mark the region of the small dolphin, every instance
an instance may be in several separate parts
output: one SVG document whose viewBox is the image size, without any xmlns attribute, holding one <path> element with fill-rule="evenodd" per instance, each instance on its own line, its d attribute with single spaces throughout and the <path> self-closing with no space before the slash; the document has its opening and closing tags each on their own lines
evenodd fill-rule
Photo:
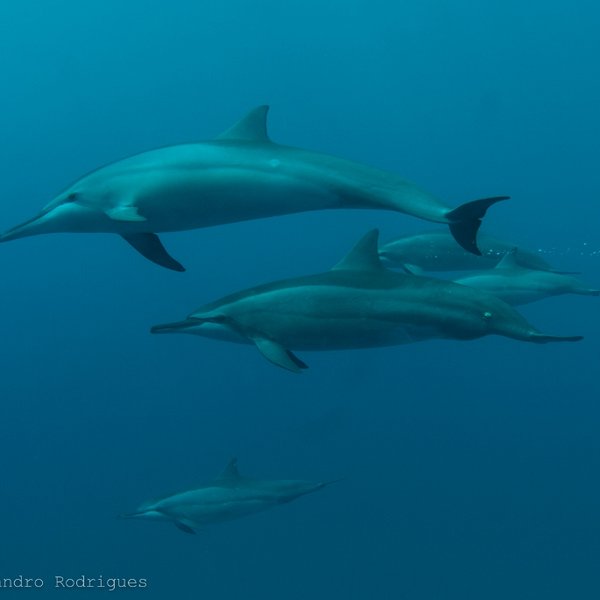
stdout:
<svg viewBox="0 0 600 600">
<path fill-rule="evenodd" d="M 479 232 L 477 238 L 477 245 L 481 252 L 479 256 L 465 251 L 457 245 L 453 239 L 446 231 L 437 230 L 402 236 L 394 239 L 380 247 L 380 254 L 386 265 L 393 267 L 401 267 L 405 265 L 414 271 L 415 267 L 427 271 L 443 271 L 476 270 L 491 268 L 498 264 L 504 255 L 516 245 Z M 518 247 L 515 258 L 519 265 L 528 268 L 547 271 L 557 271 L 544 260 L 538 253 Z"/>
<path fill-rule="evenodd" d="M 596 296 L 600 295 L 600 290 L 592 289 L 586 286 L 576 278 L 572 276 L 558 273 L 530 269 L 520 266 L 517 261 L 518 254 L 513 250 L 505 255 L 495 268 L 468 275 L 454 280 L 455 282 L 487 292 L 499 298 L 512 305 L 521 305 L 537 301 L 548 297 L 565 294 L 572 294 Z"/>
<path fill-rule="evenodd" d="M 183 271 L 183 266 L 169 255 L 156 234 L 162 232 L 187 230 L 241 221 L 314 210 L 341 208 L 385 209 L 404 213 L 430 221 L 448 224 L 455 239 L 468 251 L 477 254 L 476 233 L 489 206 L 508 197 L 504 196 L 472 201 L 453 209 L 394 174 L 339 158 L 272 143 L 267 134 L 266 121 L 268 106 L 259 106 L 214 141 L 173 146 L 142 153 L 98 169 L 81 178 L 54 199 L 36 216 L 0 235 L 0 241 L 53 232 L 102 232 L 118 234 L 147 259 L 172 270 Z"/>
<path fill-rule="evenodd" d="M 317 483 L 298 480 L 256 480 L 240 476 L 237 467 L 237 459 L 232 459 L 219 477 L 209 484 L 143 503 L 135 512 L 121 515 L 122 518 L 132 518 L 171 521 L 184 532 L 194 534 L 199 527 L 208 524 L 226 521 L 257 513 L 294 500 L 302 496 L 322 489 L 334 481 Z"/>
<path fill-rule="evenodd" d="M 561 337 L 542 334 L 531 325 L 511 306 L 489 294 L 451 282 L 399 273 L 386 269 L 381 262 L 377 251 L 378 231 L 374 230 L 366 235 L 343 260 L 329 272 L 266 284 L 233 294 L 199 308 L 184 321 L 154 326 L 152 333 L 187 333 L 241 343 L 254 344 L 264 357 L 276 365 L 294 372 L 299 372 L 308 367 L 291 350 L 322 350 L 349 349 L 397 345 L 435 338 L 468 340 L 495 334 L 527 342 L 578 341 L 580 336 Z"/>
</svg>

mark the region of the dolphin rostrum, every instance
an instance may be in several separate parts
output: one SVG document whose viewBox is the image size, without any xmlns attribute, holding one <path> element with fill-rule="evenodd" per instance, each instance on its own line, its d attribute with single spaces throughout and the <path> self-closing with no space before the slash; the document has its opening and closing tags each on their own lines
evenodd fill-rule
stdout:
<svg viewBox="0 0 600 600">
<path fill-rule="evenodd" d="M 53 232 L 102 232 L 118 234 L 146 258 L 166 268 L 182 271 L 184 267 L 167 253 L 156 233 L 193 229 L 247 220 L 314 210 L 341 208 L 386 209 L 408 214 L 425 220 L 447 224 L 458 243 L 470 252 L 477 254 L 476 235 L 488 207 L 507 196 L 476 200 L 452 209 L 395 174 L 335 157 L 277 144 L 269 139 L 266 126 L 267 106 L 259 106 L 216 139 L 208 142 L 172 146 L 135 155 L 98 169 L 81 178 L 54 199 L 36 216 L 0 235 L 0 241 Z"/>
<path fill-rule="evenodd" d="M 184 321 L 154 326 L 152 333 L 186 333 L 236 342 L 254 344 L 263 355 L 274 364 L 297 373 L 308 367 L 291 350 L 329 350 L 389 346 L 436 338 L 468 340 L 494 334 L 528 342 L 579 341 L 581 336 L 562 337 L 543 334 L 533 327 L 510 305 L 487 293 L 452 282 L 400 273 L 385 268 L 380 261 L 377 248 L 378 230 L 373 230 L 363 237 L 348 255 L 329 272 L 266 284 L 233 294 L 199 308 Z"/>
<path fill-rule="evenodd" d="M 505 255 L 495 268 L 474 273 L 454 280 L 455 282 L 482 290 L 499 298 L 512 305 L 521 305 L 537 301 L 548 297 L 566 294 L 572 294 L 596 296 L 600 295 L 600 290 L 590 288 L 573 276 L 559 273 L 529 269 L 519 265 L 516 259 L 515 249 Z"/>
<path fill-rule="evenodd" d="M 333 482 L 313 482 L 298 480 L 260 480 L 243 477 L 238 472 L 236 459 L 232 459 L 220 476 L 210 483 L 199 487 L 170 495 L 143 503 L 135 512 L 121 515 L 124 518 L 134 518 L 167 521 L 172 521 L 178 528 L 187 533 L 195 533 L 198 528 L 207 524 L 226 521 L 257 513 L 294 500 L 302 496 L 322 489 Z"/>
<path fill-rule="evenodd" d="M 400 236 L 380 246 L 379 252 L 386 265 L 393 267 L 409 267 L 413 272 L 416 268 L 427 271 L 440 271 L 480 270 L 493 267 L 498 264 L 505 254 L 517 245 L 480 232 L 477 237 L 477 245 L 482 254 L 478 256 L 465 250 L 457 245 L 453 238 L 444 230 L 433 230 L 419 233 Z M 541 257 L 539 253 L 518 247 L 516 251 L 515 258 L 518 264 L 528 268 L 547 271 L 556 271 L 553 267 Z"/>
</svg>

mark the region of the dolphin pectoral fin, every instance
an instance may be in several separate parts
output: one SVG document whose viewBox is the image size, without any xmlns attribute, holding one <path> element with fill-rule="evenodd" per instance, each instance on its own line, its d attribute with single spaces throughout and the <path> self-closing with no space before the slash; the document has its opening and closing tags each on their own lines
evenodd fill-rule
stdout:
<svg viewBox="0 0 600 600">
<path fill-rule="evenodd" d="M 139 233 L 135 234 L 125 234 L 120 236 L 143 256 L 149 260 L 159 265 L 169 269 L 181 272 L 186 270 L 180 263 L 170 256 L 162 244 L 158 236 L 152 233 Z"/>
<path fill-rule="evenodd" d="M 485 215 L 488 208 L 497 202 L 507 200 L 509 196 L 501 196 L 475 200 L 464 204 L 448 212 L 446 216 L 448 220 L 450 231 L 458 244 L 466 250 L 476 255 L 482 255 L 476 243 L 477 233 L 481 225 L 482 219 Z"/>
<path fill-rule="evenodd" d="M 280 367 L 295 373 L 300 373 L 309 367 L 290 351 L 278 343 L 263 337 L 253 337 L 252 340 L 258 349 L 265 358 L 272 363 Z"/>
<path fill-rule="evenodd" d="M 192 527 L 181 521 L 177 520 L 173 522 L 177 528 L 186 533 L 194 535 L 196 534 L 196 532 Z"/>
<path fill-rule="evenodd" d="M 144 222 L 148 220 L 138 213 L 138 207 L 129 205 L 130 206 L 116 206 L 105 211 L 107 216 L 111 219 L 116 221 L 131 222 Z"/>
<path fill-rule="evenodd" d="M 416 265 L 407 263 L 402 263 L 404 264 L 399 265 L 403 271 L 407 274 L 417 276 L 424 276 L 424 270 L 420 267 Z"/>
</svg>

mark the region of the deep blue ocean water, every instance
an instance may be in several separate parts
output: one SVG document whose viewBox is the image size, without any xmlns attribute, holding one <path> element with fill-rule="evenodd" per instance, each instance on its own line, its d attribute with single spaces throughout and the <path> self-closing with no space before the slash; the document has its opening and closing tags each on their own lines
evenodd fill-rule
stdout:
<svg viewBox="0 0 600 600">
<path fill-rule="evenodd" d="M 24 239 L 0 246 L 1 366 L 0 577 L 44 577 L 43 590 L 0 590 L 0 598 L 69 594 L 53 588 L 53 576 L 148 578 L 147 589 L 115 591 L 122 597 L 233 599 L 379 598 L 434 599 L 592 599 L 600 597 L 600 415 L 598 298 L 566 296 L 523 307 L 521 312 L 544 332 L 586 335 L 581 344 L 531 345 L 497 337 L 466 343 L 443 341 L 369 351 L 298 353 L 312 368 L 300 377 L 271 366 L 252 348 L 185 336 L 149 336 L 149 325 L 179 319 L 197 305 L 257 283 L 325 270 L 337 262 L 366 230 L 379 226 L 383 239 L 431 227 L 413 218 L 389 212 L 335 211 L 294 215 L 162 236 L 169 250 L 189 268 L 185 274 L 170 272 L 142 259 L 116 236 L 61 234 Z M 97 166 L 153 147 L 212 138 L 257 104 L 270 103 L 270 135 L 275 141 L 334 154 L 395 171 L 454 205 L 480 197 L 509 194 L 513 199 L 489 210 L 484 230 L 549 253 L 550 262 L 600 286 L 598 135 L 600 131 L 599 11 L 595 3 L 442 1 L 216 2 L 56 2 L 3 3 L 0 9 L 0 113 L 2 182 L 0 231 L 30 217 L 73 180 Z M 232 455 L 244 474 L 268 478 L 346 479 L 332 487 L 272 511 L 186 535 L 168 524 L 116 519 L 145 499 L 217 476 Z M 70 595 L 109 593 L 95 589 Z"/>
</svg>

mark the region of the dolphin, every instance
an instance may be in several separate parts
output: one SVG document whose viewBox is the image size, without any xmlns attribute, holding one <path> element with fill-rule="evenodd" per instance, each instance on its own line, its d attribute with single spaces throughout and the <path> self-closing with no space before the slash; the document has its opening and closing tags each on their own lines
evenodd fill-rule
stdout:
<svg viewBox="0 0 600 600">
<path fill-rule="evenodd" d="M 212 141 L 172 146 L 141 153 L 100 168 L 84 176 L 61 193 L 36 216 L 0 235 L 1 241 L 54 232 L 93 232 L 116 233 L 146 258 L 164 267 L 180 272 L 184 267 L 167 253 L 157 234 L 212 226 L 241 221 L 315 210 L 341 208 L 385 209 L 448 225 L 454 237 L 467 251 L 477 254 L 476 235 L 484 215 L 491 205 L 508 197 L 504 196 L 476 200 L 452 209 L 422 190 L 392 173 L 339 158 L 274 143 L 268 138 L 266 122 L 268 106 L 258 106 L 236 124 Z"/>
<path fill-rule="evenodd" d="M 548 297 L 565 294 L 573 294 L 595 296 L 600 295 L 600 290 L 590 288 L 572 276 L 559 273 L 529 269 L 519 265 L 517 261 L 518 253 L 514 250 L 505 255 L 495 268 L 478 272 L 453 280 L 458 283 L 485 291 L 499 298 L 512 305 L 521 305 L 537 301 Z"/>
<path fill-rule="evenodd" d="M 193 534 L 203 525 L 231 520 L 263 511 L 294 500 L 302 496 L 322 489 L 333 482 L 313 482 L 298 480 L 260 480 L 243 477 L 238 472 L 236 459 L 232 459 L 220 476 L 210 483 L 196 488 L 169 495 L 143 503 L 135 512 L 121 515 L 122 518 L 130 518 L 171 521 L 182 531 Z"/>
<path fill-rule="evenodd" d="M 414 234 L 410 234 L 393 239 L 380 247 L 380 255 L 387 266 L 400 267 L 408 266 L 413 272 L 417 269 L 428 271 L 441 271 L 478 270 L 495 267 L 507 252 L 512 250 L 516 245 L 480 232 L 477 237 L 477 244 L 482 254 L 478 255 L 465 251 L 457 245 L 452 237 L 445 230 L 435 230 Z M 557 271 L 536 252 L 518 247 L 515 256 L 516 262 L 521 266 L 532 269 L 555 272 Z"/>
<path fill-rule="evenodd" d="M 543 334 L 533 327 L 510 305 L 487 293 L 452 282 L 400 273 L 384 268 L 378 254 L 378 230 L 373 230 L 364 236 L 344 259 L 328 272 L 265 284 L 233 294 L 198 308 L 183 321 L 153 326 L 151 333 L 184 333 L 255 345 L 265 358 L 276 365 L 293 372 L 299 373 L 308 366 L 294 354 L 292 350 L 326 350 L 351 349 L 397 345 L 435 338 L 472 340 L 492 333 L 527 342 L 578 341 L 580 336 L 561 337 Z"/>
</svg>

